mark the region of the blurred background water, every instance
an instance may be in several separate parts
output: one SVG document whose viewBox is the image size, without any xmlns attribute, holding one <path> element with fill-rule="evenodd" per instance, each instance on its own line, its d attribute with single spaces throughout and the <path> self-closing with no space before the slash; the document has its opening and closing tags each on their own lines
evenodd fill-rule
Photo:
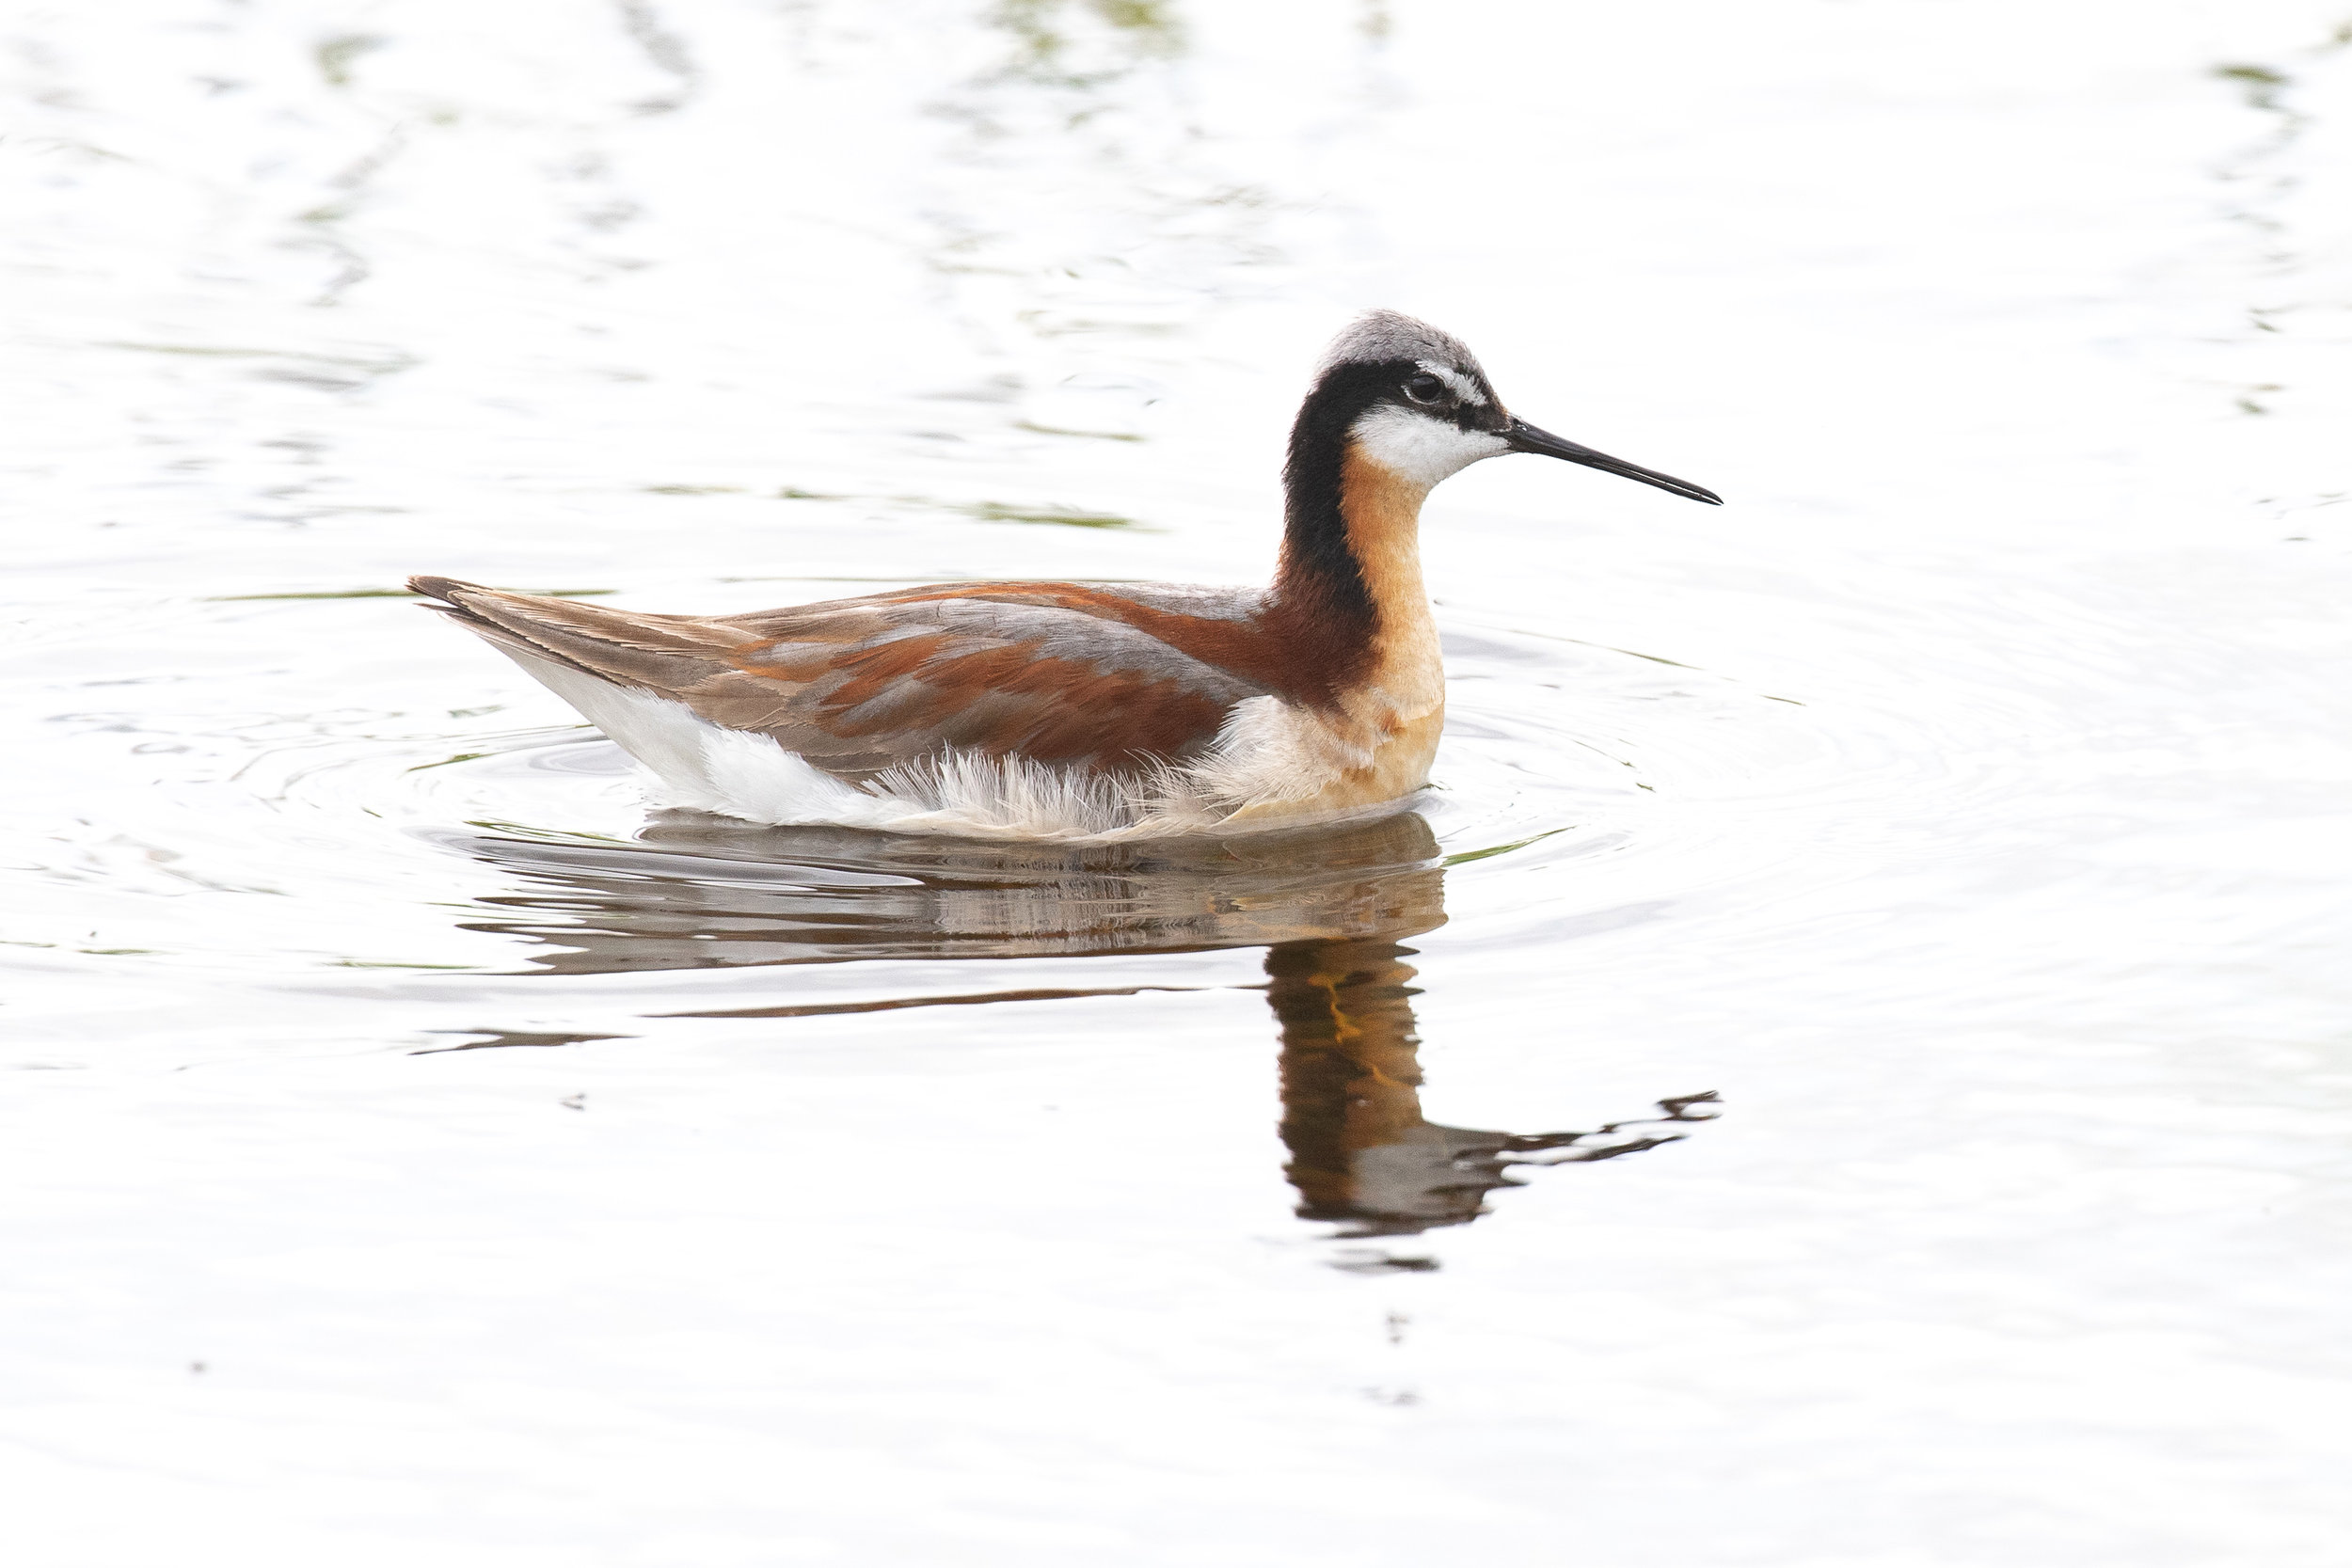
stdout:
<svg viewBox="0 0 2352 1568">
<path fill-rule="evenodd" d="M 1197 0 L 121 0 L 14 8 L 6 26 L 7 816 L 7 1458 L 28 1563 L 145 1563 L 1360 1565 L 1494 1551 L 1661 1568 L 2341 1562 L 2352 890 L 2352 15 L 2340 1 L 1681 0 L 1652 6 Z M 1529 419 L 1723 491 L 1720 513 L 1558 464 L 1485 464 L 1438 492 L 1423 528 L 1454 690 L 1433 806 L 1348 832 L 1089 852 L 898 839 L 646 812 L 618 754 L 507 663 L 398 594 L 412 570 L 713 613 L 960 576 L 1255 580 L 1268 565 L 1285 422 L 1320 341 L 1368 304 L 1402 307 L 1464 335 Z"/>
</svg>

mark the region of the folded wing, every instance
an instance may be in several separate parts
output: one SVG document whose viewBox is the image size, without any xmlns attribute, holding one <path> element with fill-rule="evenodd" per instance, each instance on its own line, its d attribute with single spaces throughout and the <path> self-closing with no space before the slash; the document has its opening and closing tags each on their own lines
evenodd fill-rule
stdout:
<svg viewBox="0 0 2352 1568">
<path fill-rule="evenodd" d="M 442 610 L 529 666 L 550 664 L 679 704 L 711 724 L 767 736 L 828 772 L 852 781 L 953 748 L 1089 771 L 1117 772 L 1197 757 L 1209 747 L 1232 706 L 1268 689 L 1130 623 L 1144 607 L 1124 605 L 1106 591 L 1058 585 L 998 590 L 964 585 L 815 604 L 738 617 L 694 617 L 620 610 L 561 598 L 510 593 L 441 578 L 417 578 L 410 585 Z"/>
</svg>

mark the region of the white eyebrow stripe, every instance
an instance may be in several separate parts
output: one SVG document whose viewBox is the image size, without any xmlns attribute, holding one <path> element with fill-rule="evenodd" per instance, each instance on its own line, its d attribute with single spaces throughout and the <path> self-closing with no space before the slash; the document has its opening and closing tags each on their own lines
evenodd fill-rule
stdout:
<svg viewBox="0 0 2352 1568">
<path fill-rule="evenodd" d="M 1419 369 L 1444 381 L 1463 402 L 1481 406 L 1486 405 L 1488 399 L 1473 380 L 1446 365 L 1429 360 L 1421 360 L 1416 362 Z"/>
</svg>

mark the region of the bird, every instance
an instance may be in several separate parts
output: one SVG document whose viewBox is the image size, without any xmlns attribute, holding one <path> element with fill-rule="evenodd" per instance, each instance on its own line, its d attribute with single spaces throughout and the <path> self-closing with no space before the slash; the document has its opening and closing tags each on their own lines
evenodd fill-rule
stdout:
<svg viewBox="0 0 2352 1568">
<path fill-rule="evenodd" d="M 1714 492 L 1549 434 L 1511 414 L 1464 342 L 1411 316 L 1382 309 L 1360 315 L 1335 338 L 1316 367 L 1288 438 L 1282 541 L 1265 587 L 962 580 L 746 613 L 709 616 L 641 612 L 420 575 L 408 586 L 569 703 L 653 775 L 652 802 L 772 825 L 822 824 L 969 837 L 1105 842 L 1254 832 L 1364 817 L 1400 809 L 1428 784 L 1446 701 L 1438 638 L 1419 563 L 1419 512 L 1434 485 L 1474 463 L 1509 453 L 1542 454 L 1714 504 Z"/>
</svg>

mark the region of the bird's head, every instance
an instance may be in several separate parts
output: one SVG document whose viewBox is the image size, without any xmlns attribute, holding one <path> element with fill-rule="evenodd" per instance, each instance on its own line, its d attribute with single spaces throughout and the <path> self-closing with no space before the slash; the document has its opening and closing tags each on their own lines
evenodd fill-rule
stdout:
<svg viewBox="0 0 2352 1568">
<path fill-rule="evenodd" d="M 1481 459 L 1515 452 L 1547 455 L 1618 475 L 1710 504 L 1722 504 L 1719 497 L 1703 487 L 1617 459 L 1535 427 L 1507 411 L 1474 356 L 1460 341 L 1416 319 L 1390 310 L 1374 310 L 1352 323 L 1329 346 L 1293 433 L 1294 466 L 1307 450 L 1339 444 L 1423 490 Z"/>
</svg>

